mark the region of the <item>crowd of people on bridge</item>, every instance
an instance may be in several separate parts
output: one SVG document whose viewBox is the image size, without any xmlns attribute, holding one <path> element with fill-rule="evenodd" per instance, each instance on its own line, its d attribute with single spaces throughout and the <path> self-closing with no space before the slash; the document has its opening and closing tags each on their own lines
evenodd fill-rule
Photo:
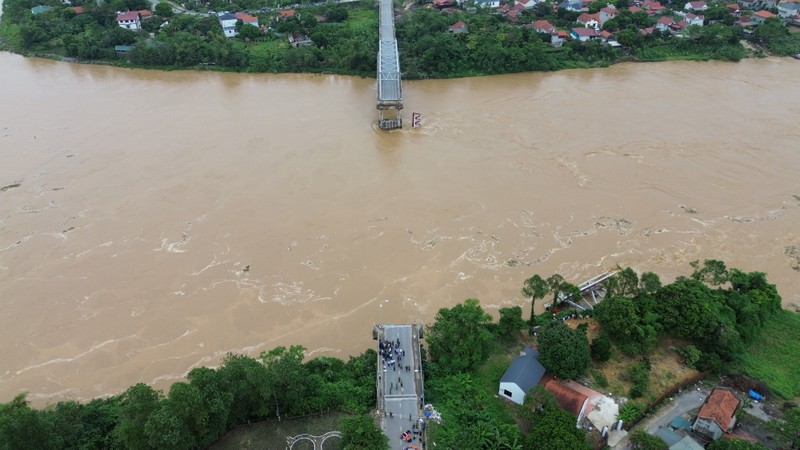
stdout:
<svg viewBox="0 0 800 450">
<path fill-rule="evenodd" d="M 401 364 L 406 352 L 400 346 L 400 339 L 398 338 L 394 341 L 379 339 L 379 352 L 382 358 L 384 371 L 387 371 L 387 367 L 391 367 L 393 371 L 396 371 L 398 366 L 402 369 L 400 370 L 411 371 L 411 365 L 406 365 L 404 366 Z"/>
</svg>

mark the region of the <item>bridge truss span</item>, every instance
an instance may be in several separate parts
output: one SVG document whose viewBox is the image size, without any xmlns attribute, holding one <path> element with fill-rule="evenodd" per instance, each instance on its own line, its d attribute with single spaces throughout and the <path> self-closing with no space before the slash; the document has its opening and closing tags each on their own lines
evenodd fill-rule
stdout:
<svg viewBox="0 0 800 450">
<path fill-rule="evenodd" d="M 379 112 L 379 119 L 378 124 L 380 128 L 385 130 L 402 128 L 402 91 L 401 76 L 397 43 L 395 36 L 393 0 L 380 0 L 379 45 L 377 67 L 377 108 Z"/>
</svg>

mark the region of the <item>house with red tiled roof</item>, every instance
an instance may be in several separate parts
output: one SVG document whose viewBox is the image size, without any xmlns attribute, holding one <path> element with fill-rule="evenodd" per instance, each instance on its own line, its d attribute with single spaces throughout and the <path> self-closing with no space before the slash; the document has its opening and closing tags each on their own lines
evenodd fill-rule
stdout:
<svg viewBox="0 0 800 450">
<path fill-rule="evenodd" d="M 735 14 L 739 14 L 740 10 L 740 6 L 737 4 L 726 4 L 725 6 L 728 11 L 732 14 L 737 15 Z"/>
<path fill-rule="evenodd" d="M 279 10 L 278 12 L 277 19 L 280 20 L 285 20 L 296 15 L 296 11 L 293 9 L 289 9 L 287 10 Z"/>
<path fill-rule="evenodd" d="M 663 17 L 659 18 L 656 24 L 656 28 L 660 31 L 665 32 L 663 31 L 668 31 L 671 25 L 675 22 L 673 18 L 668 16 Z"/>
<path fill-rule="evenodd" d="M 448 32 L 455 34 L 467 33 L 468 31 L 467 25 L 462 21 L 458 21 L 453 25 L 448 28 Z"/>
<path fill-rule="evenodd" d="M 629 9 L 629 10 L 631 13 L 635 13 L 638 12 L 643 11 L 642 8 L 641 8 L 637 6 L 631 6 Z"/>
<path fill-rule="evenodd" d="M 696 15 L 692 13 L 688 13 L 684 15 L 684 18 L 688 25 L 694 25 L 703 26 L 704 22 L 704 16 L 700 15 Z"/>
<path fill-rule="evenodd" d="M 141 20 L 151 19 L 153 16 L 153 14 L 151 10 L 144 9 L 138 11 Z"/>
<path fill-rule="evenodd" d="M 576 427 L 579 427 L 586 413 L 587 407 L 589 403 L 588 396 L 575 390 L 559 380 L 551 379 L 544 384 L 544 388 L 549 392 L 553 393 L 560 407 L 569 412 L 577 418 Z M 593 31 L 595 30 L 587 29 Z"/>
<path fill-rule="evenodd" d="M 129 12 L 119 13 L 116 19 L 119 27 L 131 30 L 137 30 L 141 28 L 141 24 L 139 15 L 139 11 L 127 11 Z"/>
<path fill-rule="evenodd" d="M 236 12 L 234 15 L 237 20 L 241 20 L 245 24 L 251 25 L 256 27 L 260 27 L 259 26 L 258 18 L 242 12 Z"/>
<path fill-rule="evenodd" d="M 570 38 L 570 34 L 564 30 L 557 30 L 551 33 L 551 42 L 550 42 L 553 47 L 560 47 Z"/>
<path fill-rule="evenodd" d="M 547 20 L 537 20 L 532 25 L 534 29 L 537 33 L 545 33 L 549 34 L 553 33 L 556 29 L 554 25 Z"/>
<path fill-rule="evenodd" d="M 599 28 L 600 21 L 599 20 L 599 14 L 594 14 L 582 13 L 576 20 L 576 22 L 584 26 L 584 27 Z"/>
<path fill-rule="evenodd" d="M 734 394 L 732 389 L 724 387 L 716 387 L 707 398 L 702 406 L 692 427 L 693 431 L 714 440 L 719 439 L 723 434 L 731 432 L 736 422 L 735 413 L 741 402 Z"/>
<path fill-rule="evenodd" d="M 593 28 L 572 28 L 570 34 L 573 39 L 583 42 L 586 42 L 590 40 L 597 39 L 600 37 L 598 31 Z"/>
<path fill-rule="evenodd" d="M 516 0 L 515 4 L 521 5 L 526 9 L 533 9 L 537 4 L 536 0 Z"/>
<path fill-rule="evenodd" d="M 693 2 L 687 2 L 684 6 L 684 10 L 690 11 L 688 10 L 703 11 L 709 9 L 704 1 L 695 1 Z"/>
<path fill-rule="evenodd" d="M 433 2 L 434 6 L 441 9 L 443 8 L 447 8 L 452 7 L 456 5 L 456 2 L 453 0 L 433 0 Z"/>
<path fill-rule="evenodd" d="M 666 9 L 660 2 L 647 0 L 643 2 L 642 7 L 651 15 L 659 13 Z"/>
<path fill-rule="evenodd" d="M 762 23 L 766 20 L 772 18 L 777 17 L 776 15 L 766 10 L 760 10 L 754 13 L 753 14 L 753 19 L 756 24 Z"/>
</svg>

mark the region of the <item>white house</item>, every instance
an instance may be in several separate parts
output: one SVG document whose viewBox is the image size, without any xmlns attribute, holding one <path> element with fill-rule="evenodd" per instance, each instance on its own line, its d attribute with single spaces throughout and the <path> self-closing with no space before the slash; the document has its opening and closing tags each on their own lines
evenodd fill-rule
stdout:
<svg viewBox="0 0 800 450">
<path fill-rule="evenodd" d="M 703 11 L 709 9 L 704 1 L 696 1 L 694 2 L 687 2 L 684 7 L 684 10 L 690 11 L 688 10 Z"/>
<path fill-rule="evenodd" d="M 601 9 L 599 13 L 599 22 L 601 26 L 605 24 L 608 20 L 615 18 L 619 14 L 619 10 L 614 7 L 607 6 Z"/>
<path fill-rule="evenodd" d="M 228 13 L 220 13 L 218 16 L 218 20 L 223 30 L 225 38 L 237 36 L 236 26 L 237 18 L 234 14 Z"/>
<path fill-rule="evenodd" d="M 696 15 L 692 13 L 687 13 L 684 17 L 688 25 L 692 25 L 703 26 L 704 22 L 704 16 L 700 15 Z"/>
<path fill-rule="evenodd" d="M 141 23 L 138 11 L 127 11 L 129 12 L 119 13 L 116 19 L 119 27 L 131 30 L 137 30 L 141 28 Z"/>
<path fill-rule="evenodd" d="M 538 360 L 538 351 L 530 347 L 526 347 L 518 357 L 514 359 L 509 367 L 501 378 L 499 388 L 499 395 L 521 405 L 524 401 L 525 396 L 529 390 L 538 384 L 545 372 L 545 369 Z"/>
<path fill-rule="evenodd" d="M 573 39 L 578 40 L 582 42 L 586 42 L 593 39 L 598 39 L 600 36 L 598 32 L 593 28 L 572 28 L 570 35 Z"/>
</svg>

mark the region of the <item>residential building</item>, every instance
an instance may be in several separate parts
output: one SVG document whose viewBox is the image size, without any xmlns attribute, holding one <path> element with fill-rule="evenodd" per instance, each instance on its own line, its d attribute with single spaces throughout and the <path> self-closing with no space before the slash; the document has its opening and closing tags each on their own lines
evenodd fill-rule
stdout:
<svg viewBox="0 0 800 450">
<path fill-rule="evenodd" d="M 258 18 L 242 12 L 238 12 L 234 14 L 237 20 L 241 20 L 245 24 L 257 27 L 259 26 Z"/>
<path fill-rule="evenodd" d="M 576 417 L 576 427 L 580 427 L 580 425 L 583 421 L 584 417 L 587 412 L 587 406 L 589 405 L 588 396 L 575 390 L 559 380 L 553 379 L 544 384 L 545 389 L 554 394 L 556 400 L 561 407 L 572 414 Z M 590 29 L 583 29 L 588 30 L 595 31 Z"/>
<path fill-rule="evenodd" d="M 291 46 L 295 48 L 302 46 L 312 45 L 313 41 L 306 35 L 302 33 L 298 32 L 294 32 L 289 35 L 288 39 Z"/>
<path fill-rule="evenodd" d="M 582 42 L 586 42 L 590 40 L 597 39 L 600 37 L 598 31 L 593 28 L 572 28 L 570 35 L 573 39 L 578 40 Z"/>
<path fill-rule="evenodd" d="M 777 7 L 778 11 L 778 15 L 782 18 L 788 18 L 793 17 L 800 14 L 800 2 L 788 2 L 784 1 L 779 3 Z"/>
<path fill-rule="evenodd" d="M 233 14 L 228 12 L 224 13 L 218 13 L 218 20 L 221 26 L 223 33 L 226 38 L 234 37 L 238 35 L 236 28 L 237 17 Z"/>
<path fill-rule="evenodd" d="M 523 404 L 525 395 L 535 386 L 539 383 L 545 372 L 545 368 L 538 360 L 539 355 L 537 350 L 530 347 L 526 347 L 519 356 L 515 358 L 500 380 L 499 389 L 499 395 L 518 404 Z"/>
<path fill-rule="evenodd" d="M 458 34 L 467 33 L 468 31 L 467 25 L 462 21 L 457 21 L 456 23 L 448 28 L 448 32 L 455 34 Z"/>
<path fill-rule="evenodd" d="M 295 17 L 296 15 L 296 10 L 292 9 L 287 9 L 289 10 L 279 10 L 278 12 L 277 19 L 280 20 L 285 20 L 291 17 Z"/>
<path fill-rule="evenodd" d="M 684 6 L 684 10 L 688 11 L 692 10 L 697 11 L 703 11 L 709 9 L 704 1 L 695 1 L 693 2 L 687 2 Z"/>
<path fill-rule="evenodd" d="M 576 22 L 588 28 L 589 27 L 599 29 L 600 23 L 599 18 L 599 14 L 593 14 L 583 13 L 577 18 Z"/>
<path fill-rule="evenodd" d="M 558 4 L 558 9 L 564 9 L 577 12 L 581 11 L 582 5 L 581 0 L 565 0 Z"/>
<path fill-rule="evenodd" d="M 550 34 L 557 30 L 554 25 L 547 20 L 536 20 L 532 25 L 534 29 L 537 33 L 545 33 Z"/>
<path fill-rule="evenodd" d="M 753 13 L 753 19 L 754 23 L 758 24 L 762 23 L 766 20 L 772 18 L 777 17 L 776 15 L 766 10 L 760 10 Z"/>
<path fill-rule="evenodd" d="M 693 431 L 714 440 L 718 439 L 724 434 L 732 431 L 736 421 L 735 413 L 740 404 L 740 400 L 733 393 L 732 389 L 723 387 L 717 387 L 710 394 L 702 406 L 692 427 Z"/>
<path fill-rule="evenodd" d="M 31 13 L 34 15 L 40 14 L 51 10 L 52 8 L 51 6 L 47 5 L 39 5 L 32 8 L 31 9 Z"/>
<path fill-rule="evenodd" d="M 138 11 L 127 11 L 129 12 L 119 13 L 116 19 L 119 27 L 131 30 L 137 30 L 141 28 L 141 23 L 139 13 Z"/>
<path fill-rule="evenodd" d="M 619 10 L 614 7 L 605 7 L 600 10 L 598 20 L 601 27 L 609 20 L 615 18 L 619 14 Z"/>
<path fill-rule="evenodd" d="M 662 32 L 669 31 L 671 25 L 675 22 L 673 18 L 668 16 L 664 16 L 664 17 L 659 18 L 656 24 L 656 29 L 657 29 Z"/>
<path fill-rule="evenodd" d="M 475 3 L 476 6 L 487 8 L 498 8 L 500 5 L 500 0 L 476 0 Z"/>
</svg>

